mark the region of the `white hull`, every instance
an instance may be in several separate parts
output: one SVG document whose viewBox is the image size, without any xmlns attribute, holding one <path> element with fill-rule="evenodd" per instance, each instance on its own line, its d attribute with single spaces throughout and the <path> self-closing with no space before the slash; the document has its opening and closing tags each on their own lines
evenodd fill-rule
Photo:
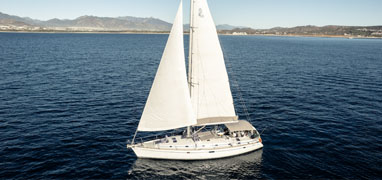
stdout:
<svg viewBox="0 0 382 180">
<path fill-rule="evenodd" d="M 181 160 L 199 160 L 214 159 L 234 156 L 238 155 L 243 154 L 257 150 L 263 147 L 263 144 L 259 141 L 249 141 L 242 144 L 235 144 L 231 146 L 220 147 L 216 148 L 199 148 L 191 147 L 188 149 L 182 148 L 184 149 L 173 149 L 153 147 L 146 147 L 139 145 L 134 145 L 132 146 L 128 145 L 128 148 L 132 148 L 136 155 L 140 158 L 160 159 Z"/>
<path fill-rule="evenodd" d="M 234 156 L 238 155 L 243 154 L 257 150 L 263 147 L 262 143 L 259 142 L 255 144 L 244 145 L 240 147 L 224 148 L 220 149 L 202 150 L 166 150 L 135 147 L 132 148 L 136 155 L 140 158 L 162 159 L 183 160 L 201 160 L 214 159 Z"/>
</svg>

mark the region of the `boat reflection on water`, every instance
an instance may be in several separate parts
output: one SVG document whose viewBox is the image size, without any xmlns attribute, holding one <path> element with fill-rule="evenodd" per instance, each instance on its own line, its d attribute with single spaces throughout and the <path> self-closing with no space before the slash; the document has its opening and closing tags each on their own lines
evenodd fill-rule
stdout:
<svg viewBox="0 0 382 180">
<path fill-rule="evenodd" d="M 212 179 L 220 178 L 224 179 L 237 178 L 261 178 L 262 156 L 263 149 L 261 149 L 247 154 L 221 159 L 197 161 L 180 161 L 166 160 L 144 159 L 138 158 L 128 173 L 128 178 L 142 179 L 152 177 L 170 179 L 174 178 L 175 179 L 183 178 L 190 179 Z"/>
</svg>

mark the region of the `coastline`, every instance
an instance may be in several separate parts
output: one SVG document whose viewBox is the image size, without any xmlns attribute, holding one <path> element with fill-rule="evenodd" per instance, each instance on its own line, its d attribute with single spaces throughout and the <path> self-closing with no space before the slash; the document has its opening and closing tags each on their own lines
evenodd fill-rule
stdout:
<svg viewBox="0 0 382 180">
<path fill-rule="evenodd" d="M 79 34 L 169 34 L 169 32 L 165 31 L 1 31 L 0 29 L 0 33 L 40 33 L 45 34 L 43 33 L 50 34 L 58 33 Z M 316 35 L 304 34 L 289 34 L 285 35 L 279 34 L 253 34 L 241 35 L 237 35 L 222 33 L 218 33 L 219 35 L 236 36 L 265 36 L 286 37 L 312 37 L 331 38 L 335 38 L 356 39 L 382 39 L 382 37 L 358 36 L 333 35 L 322 35 L 314 34 Z M 190 32 L 185 32 L 183 33 L 187 34 Z"/>
<path fill-rule="evenodd" d="M 1 31 L 0 29 L 0 33 L 41 33 L 52 34 L 57 33 L 78 34 L 169 34 L 169 32 L 163 31 Z"/>
<path fill-rule="evenodd" d="M 290 34 L 286 35 L 266 34 L 253 34 L 241 35 L 223 34 L 218 34 L 220 35 L 237 36 L 267 36 L 284 37 L 309 37 L 326 38 L 337 38 L 354 39 L 382 39 L 382 37 L 377 37 L 359 36 L 353 36 L 335 35 L 318 35 L 300 34 Z"/>
</svg>

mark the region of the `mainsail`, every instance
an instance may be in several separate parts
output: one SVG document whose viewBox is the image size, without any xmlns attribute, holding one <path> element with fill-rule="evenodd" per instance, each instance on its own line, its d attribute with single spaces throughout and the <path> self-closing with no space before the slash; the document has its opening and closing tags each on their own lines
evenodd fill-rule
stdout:
<svg viewBox="0 0 382 180">
<path fill-rule="evenodd" d="M 196 123 L 196 119 L 192 110 L 191 100 L 189 94 L 186 74 L 184 50 L 183 38 L 182 7 L 182 2 L 181 2 L 172 28 L 159 66 L 152 86 L 138 127 L 138 131 L 159 131 L 173 129 L 197 124 Z"/>
<path fill-rule="evenodd" d="M 190 36 L 189 73 L 189 82 L 192 105 L 195 115 L 197 118 L 197 125 L 221 124 L 231 122 L 237 122 L 237 117 L 234 108 L 233 100 L 230 88 L 228 76 L 225 65 L 223 54 L 213 20 L 208 7 L 207 0 L 191 0 Z"/>
</svg>

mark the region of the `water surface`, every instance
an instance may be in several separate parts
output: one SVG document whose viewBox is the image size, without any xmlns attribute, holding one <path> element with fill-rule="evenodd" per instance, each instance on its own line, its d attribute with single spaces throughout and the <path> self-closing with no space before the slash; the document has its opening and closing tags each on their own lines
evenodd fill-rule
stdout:
<svg viewBox="0 0 382 180">
<path fill-rule="evenodd" d="M 131 139 L 135 131 L 168 35 L 106 34 L 70 34 L 0 33 L 0 177 L 7 178 L 125 178 L 145 179 L 155 177 L 170 179 L 184 178 L 195 179 L 227 179 L 231 178 L 248 179 L 256 178 L 267 179 L 315 179 L 319 178 L 362 179 L 377 179 L 382 167 L 382 41 L 373 39 L 359 39 L 245 36 L 220 36 L 232 84 L 238 84 L 240 88 L 232 85 L 232 91 L 240 118 L 246 118 L 240 103 L 240 93 L 247 106 L 252 124 L 261 132 L 264 145 L 262 150 L 240 156 L 218 160 L 186 162 L 182 161 L 165 161 L 137 159 L 132 151 L 126 149 L 126 140 Z M 185 41 L 186 49 L 188 44 L 186 35 Z"/>
</svg>

